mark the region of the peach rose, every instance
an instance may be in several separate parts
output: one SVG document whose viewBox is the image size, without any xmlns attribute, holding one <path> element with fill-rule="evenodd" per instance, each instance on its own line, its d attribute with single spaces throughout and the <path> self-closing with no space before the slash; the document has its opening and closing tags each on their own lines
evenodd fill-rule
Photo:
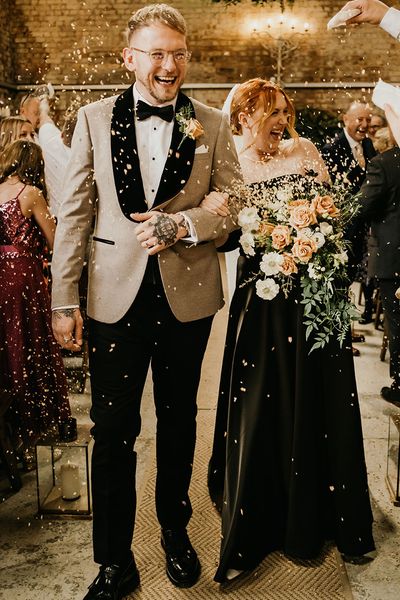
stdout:
<svg viewBox="0 0 400 600">
<path fill-rule="evenodd" d="M 325 195 L 327 196 L 318 196 L 312 201 L 313 207 L 317 214 L 324 215 L 328 215 L 333 218 L 333 217 L 337 217 L 340 211 L 335 205 L 333 200 L 331 196 Z"/>
<path fill-rule="evenodd" d="M 198 120 L 193 118 L 191 118 L 185 125 L 184 135 L 194 140 L 204 134 L 204 130 L 202 126 Z"/>
<path fill-rule="evenodd" d="M 298 271 L 296 264 L 293 258 L 290 254 L 284 253 L 283 254 L 283 262 L 280 269 L 283 274 L 287 276 L 297 273 Z"/>
<path fill-rule="evenodd" d="M 292 247 L 292 252 L 293 256 L 301 262 L 306 263 L 311 259 L 313 254 L 317 251 L 317 247 L 315 243 L 312 239 L 306 238 L 300 238 L 295 240 Z"/>
<path fill-rule="evenodd" d="M 275 250 L 280 250 L 287 246 L 290 242 L 291 237 L 290 230 L 287 226 L 283 225 L 278 225 L 273 228 L 271 235 L 272 239 L 272 245 Z"/>
<path fill-rule="evenodd" d="M 262 221 L 259 227 L 257 232 L 261 235 L 270 236 L 275 227 L 274 224 L 270 223 L 266 221 Z"/>
<path fill-rule="evenodd" d="M 290 203 L 288 207 L 290 213 L 289 222 L 292 226 L 298 229 L 310 226 L 317 223 L 314 207 L 307 201 L 301 200 L 299 201 L 295 201 Z"/>
</svg>

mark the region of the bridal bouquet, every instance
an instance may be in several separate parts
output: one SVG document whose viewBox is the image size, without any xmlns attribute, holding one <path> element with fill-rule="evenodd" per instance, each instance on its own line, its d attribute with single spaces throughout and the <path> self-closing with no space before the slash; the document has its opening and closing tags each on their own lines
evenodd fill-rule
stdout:
<svg viewBox="0 0 400 600">
<path fill-rule="evenodd" d="M 307 180 L 302 184 L 291 182 L 269 187 L 262 183 L 243 187 L 240 193 L 242 207 L 238 215 L 238 222 L 242 231 L 240 243 L 246 255 L 260 258 L 258 272 L 247 282 L 256 280 L 256 294 L 266 300 L 271 300 L 280 292 L 288 296 L 295 281 L 299 280 L 301 289 L 301 302 L 304 306 L 304 323 L 306 327 L 306 338 L 312 337 L 314 341 L 311 351 L 324 346 L 334 334 L 342 345 L 351 320 L 358 314 L 348 295 L 348 281 L 346 273 L 347 253 L 347 244 L 343 236 L 345 227 L 358 211 L 358 200 L 342 187 L 330 187 Z"/>
</svg>

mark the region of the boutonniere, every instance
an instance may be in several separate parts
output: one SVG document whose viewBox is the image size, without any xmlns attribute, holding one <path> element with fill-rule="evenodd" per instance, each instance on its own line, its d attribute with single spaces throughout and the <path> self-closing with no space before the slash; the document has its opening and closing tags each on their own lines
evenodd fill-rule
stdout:
<svg viewBox="0 0 400 600">
<path fill-rule="evenodd" d="M 191 105 L 185 105 L 176 113 L 175 117 L 179 125 L 179 131 L 183 133 L 183 136 L 177 149 L 178 151 L 186 138 L 190 138 L 195 140 L 204 134 L 204 130 L 201 124 L 198 120 L 193 117 L 193 113 Z"/>
</svg>

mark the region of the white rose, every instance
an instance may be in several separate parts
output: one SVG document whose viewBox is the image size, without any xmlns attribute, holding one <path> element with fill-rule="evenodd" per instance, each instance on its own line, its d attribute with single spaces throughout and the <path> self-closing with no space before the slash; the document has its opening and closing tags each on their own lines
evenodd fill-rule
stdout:
<svg viewBox="0 0 400 600">
<path fill-rule="evenodd" d="M 321 232 L 315 232 L 313 236 L 313 238 L 317 246 L 317 248 L 321 248 L 325 243 L 325 237 L 323 233 Z"/>
<path fill-rule="evenodd" d="M 297 239 L 314 239 L 314 233 L 312 229 L 308 227 L 304 228 L 297 230 Z"/>
<path fill-rule="evenodd" d="M 279 286 L 272 278 L 268 278 L 263 280 L 257 280 L 256 285 L 256 294 L 261 298 L 265 300 L 272 300 L 279 292 Z"/>
<path fill-rule="evenodd" d="M 254 207 L 248 207 L 241 210 L 238 216 L 238 222 L 241 227 L 246 231 L 251 230 L 257 231 L 259 223 L 261 219 L 256 208 Z"/>
<path fill-rule="evenodd" d="M 327 236 L 333 233 L 333 227 L 328 223 L 324 221 L 319 224 L 319 226 L 321 233 L 325 236 Z"/>
<path fill-rule="evenodd" d="M 242 247 L 244 252 L 249 256 L 253 256 L 255 255 L 254 246 L 254 238 L 251 233 L 245 233 L 240 237 L 239 242 Z"/>
<path fill-rule="evenodd" d="M 264 255 L 260 264 L 261 270 L 268 276 L 276 275 L 280 272 L 280 268 L 283 263 L 283 256 L 276 252 L 271 252 Z"/>
</svg>

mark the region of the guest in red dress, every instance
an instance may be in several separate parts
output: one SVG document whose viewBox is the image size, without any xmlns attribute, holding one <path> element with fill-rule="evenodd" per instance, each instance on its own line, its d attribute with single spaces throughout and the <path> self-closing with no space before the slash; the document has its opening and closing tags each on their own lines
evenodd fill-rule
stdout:
<svg viewBox="0 0 400 600">
<path fill-rule="evenodd" d="M 8 145 L 0 156 L 0 350 L 5 354 L 7 367 L 6 380 L 15 393 L 15 399 L 10 409 L 10 419 L 14 434 L 21 440 L 25 449 L 30 449 L 41 434 L 71 418 L 65 373 L 59 347 L 52 334 L 49 295 L 42 271 L 44 247 L 52 249 L 55 231 L 55 223 L 49 212 L 44 195 L 45 191 L 42 154 L 39 146 L 31 142 L 18 140 Z"/>
</svg>

